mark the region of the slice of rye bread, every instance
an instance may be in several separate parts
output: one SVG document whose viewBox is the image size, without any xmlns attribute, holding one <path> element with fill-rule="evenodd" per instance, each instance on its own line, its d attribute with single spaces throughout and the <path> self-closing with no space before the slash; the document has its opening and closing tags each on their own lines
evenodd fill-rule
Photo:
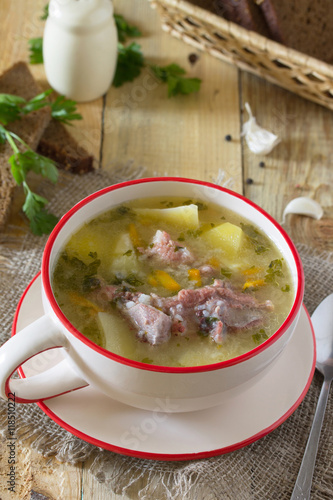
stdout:
<svg viewBox="0 0 333 500">
<path fill-rule="evenodd" d="M 27 66 L 24 62 L 18 62 L 11 67 L 0 76 L 0 93 L 5 93 L 20 96 L 28 100 L 34 97 L 42 91 L 38 84 L 36 83 Z M 31 149 L 36 150 L 41 137 L 43 133 L 50 121 L 51 115 L 49 108 L 42 108 L 40 110 L 30 113 L 21 119 L 7 125 L 6 128 L 21 137 Z M 6 143 L 0 146 L 0 229 L 2 229 L 8 217 L 10 211 L 10 207 L 16 185 L 12 175 L 10 166 L 8 161 L 13 152 L 7 140 Z"/>
<path fill-rule="evenodd" d="M 260 6 L 270 30 L 273 39 L 289 47 L 326 62 L 333 63 L 333 0 L 256 0 Z"/>
<path fill-rule="evenodd" d="M 55 161 L 58 168 L 77 174 L 82 174 L 94 170 L 93 164 L 94 160 L 94 157 L 78 144 L 76 140 L 70 135 L 65 126 L 58 121 L 52 119 L 43 134 L 38 145 L 37 152 Z"/>
<path fill-rule="evenodd" d="M 52 119 L 49 108 L 43 108 L 8 125 L 7 128 L 17 134 L 34 150 L 54 160 L 58 167 L 79 174 L 93 170 L 93 156 L 80 146 L 70 134 L 64 125 L 57 121 Z M 28 100 L 43 91 L 33 78 L 27 64 L 19 61 L 0 76 L 0 93 L 6 93 L 20 96 Z M 10 211 L 10 207 L 16 185 L 8 161 L 13 152 L 9 144 L 0 145 L 0 230 L 4 226 Z"/>
<path fill-rule="evenodd" d="M 255 0 L 214 0 L 214 4 L 215 12 L 229 21 L 233 22 L 249 30 L 254 31 L 266 37 L 271 37 L 264 15 L 260 8 L 257 4 Z"/>
</svg>

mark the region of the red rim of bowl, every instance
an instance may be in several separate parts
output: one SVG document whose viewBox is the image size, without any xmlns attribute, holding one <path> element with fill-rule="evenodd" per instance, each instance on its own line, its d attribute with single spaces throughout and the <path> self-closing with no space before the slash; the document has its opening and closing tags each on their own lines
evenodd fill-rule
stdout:
<svg viewBox="0 0 333 500">
<path fill-rule="evenodd" d="M 41 273 L 44 290 L 54 312 L 58 318 L 68 331 L 88 346 L 99 353 L 120 363 L 128 365 L 139 369 L 169 373 L 187 373 L 211 371 L 227 367 L 243 362 L 262 352 L 279 339 L 295 318 L 300 309 L 303 300 L 304 286 L 304 275 L 301 261 L 295 246 L 286 232 L 265 210 L 243 196 L 226 188 L 204 181 L 193 179 L 177 177 L 158 177 L 154 178 L 145 178 L 128 181 L 109 186 L 93 193 L 76 204 L 62 217 L 48 238 L 43 255 Z M 234 358 L 213 364 L 185 367 L 176 367 L 148 364 L 126 358 L 108 351 L 94 343 L 77 330 L 63 314 L 56 301 L 52 291 L 49 273 L 50 254 L 54 243 L 60 231 L 71 217 L 84 206 L 93 200 L 109 192 L 137 184 L 157 182 L 179 182 L 195 184 L 219 190 L 240 199 L 254 208 L 268 219 L 270 223 L 276 227 L 291 250 L 296 265 L 298 280 L 298 284 L 293 305 L 287 317 L 278 330 L 268 339 L 260 345 L 245 353 Z"/>
</svg>

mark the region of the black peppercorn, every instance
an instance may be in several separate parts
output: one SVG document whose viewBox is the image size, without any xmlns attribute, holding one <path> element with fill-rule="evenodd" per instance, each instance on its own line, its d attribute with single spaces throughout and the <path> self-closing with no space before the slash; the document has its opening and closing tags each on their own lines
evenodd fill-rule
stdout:
<svg viewBox="0 0 333 500">
<path fill-rule="evenodd" d="M 246 180 L 246 184 L 248 184 L 249 185 L 254 183 L 252 182 L 254 182 L 252 178 L 247 178 Z"/>
<path fill-rule="evenodd" d="M 225 140 L 228 142 L 230 142 L 232 140 L 232 136 L 229 134 L 225 136 Z"/>
<path fill-rule="evenodd" d="M 259 167 L 264 168 L 265 166 L 265 162 L 264 161 L 260 161 L 259 166 Z"/>
<path fill-rule="evenodd" d="M 191 53 L 188 57 L 190 63 L 192 64 L 196 63 L 196 62 L 198 59 L 198 55 L 194 53 Z"/>
</svg>

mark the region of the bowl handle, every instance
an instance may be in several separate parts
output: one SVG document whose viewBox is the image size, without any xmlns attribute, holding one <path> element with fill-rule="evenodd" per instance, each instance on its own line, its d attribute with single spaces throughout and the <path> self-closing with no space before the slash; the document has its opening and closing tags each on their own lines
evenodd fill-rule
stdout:
<svg viewBox="0 0 333 500">
<path fill-rule="evenodd" d="M 0 395 L 2 398 L 12 400 L 19 403 L 26 403 L 39 401 L 60 395 L 88 385 L 86 381 L 79 377 L 70 365 L 68 361 L 65 359 L 54 366 L 40 373 L 21 379 L 10 378 L 17 369 L 22 364 L 29 359 L 42 352 L 55 348 L 61 348 L 68 349 L 69 343 L 65 335 L 61 333 L 56 325 L 48 315 L 44 315 L 31 324 L 17 333 L 0 348 Z M 36 367 L 38 366 L 40 372 L 40 362 L 36 357 Z M 44 364 L 47 365 L 46 359 Z"/>
</svg>

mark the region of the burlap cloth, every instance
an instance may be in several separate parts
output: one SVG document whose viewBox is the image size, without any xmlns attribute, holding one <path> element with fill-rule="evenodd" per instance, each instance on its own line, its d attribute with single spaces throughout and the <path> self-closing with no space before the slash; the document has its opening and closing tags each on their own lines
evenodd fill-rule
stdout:
<svg viewBox="0 0 333 500">
<path fill-rule="evenodd" d="M 54 456 L 59 460 L 75 464 L 93 458 L 91 473 L 113 491 L 119 494 L 137 490 L 136 498 L 144 498 L 157 500 L 193 498 L 203 500 L 223 499 L 242 500 L 274 500 L 290 498 L 307 440 L 321 386 L 322 378 L 316 371 L 311 387 L 302 403 L 289 419 L 269 435 L 245 448 L 222 456 L 194 461 L 174 462 L 155 461 L 126 457 L 98 448 L 79 439 L 61 428 L 44 414 L 37 405 L 16 405 L 17 437 L 48 457 Z M 0 235 L 0 287 L 1 292 L 0 314 L 1 326 L 0 341 L 1 345 L 10 335 L 13 317 L 19 298 L 30 281 L 40 269 L 41 257 L 46 238 L 38 238 L 27 232 L 19 244 L 7 235 Z M 80 177 L 72 177 L 68 174 L 63 174 L 57 186 L 51 188 L 46 184 L 44 188 L 51 201 L 50 209 L 59 215 L 65 213 L 73 204 L 92 192 L 112 183 L 142 175 L 142 171 L 127 165 L 110 175 L 100 172 Z M 333 292 L 333 274 L 332 270 L 333 254 L 318 254 L 305 246 L 298 247 L 303 262 L 306 279 L 305 304 L 310 314 L 326 295 Z M 322 432 L 313 482 L 312 499 L 333 500 L 333 399 L 331 391 Z M 7 417 L 7 406 L 1 399 L 0 406 L 0 429 L 6 437 Z"/>
</svg>

